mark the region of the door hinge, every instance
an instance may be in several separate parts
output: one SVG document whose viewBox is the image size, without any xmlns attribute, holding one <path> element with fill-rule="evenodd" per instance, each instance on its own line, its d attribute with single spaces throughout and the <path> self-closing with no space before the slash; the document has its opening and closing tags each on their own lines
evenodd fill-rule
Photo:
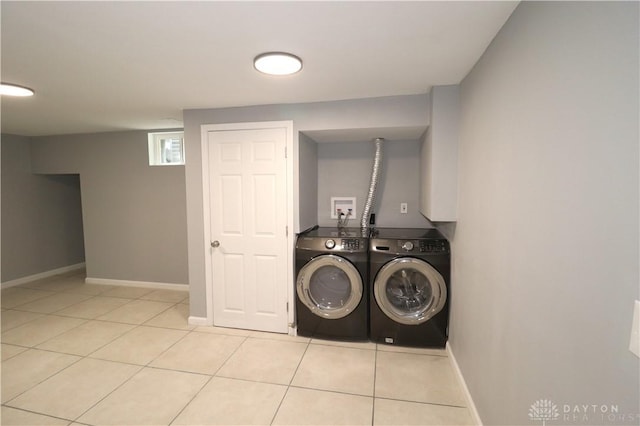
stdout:
<svg viewBox="0 0 640 426">
<path fill-rule="evenodd" d="M 286 312 L 289 313 L 289 302 L 287 302 L 286 305 Z"/>
<path fill-rule="evenodd" d="M 287 158 L 287 148 L 285 145 L 284 150 L 285 154 L 285 158 Z"/>
<path fill-rule="evenodd" d="M 286 225 L 285 228 L 285 233 L 288 238 L 288 225 Z"/>
</svg>

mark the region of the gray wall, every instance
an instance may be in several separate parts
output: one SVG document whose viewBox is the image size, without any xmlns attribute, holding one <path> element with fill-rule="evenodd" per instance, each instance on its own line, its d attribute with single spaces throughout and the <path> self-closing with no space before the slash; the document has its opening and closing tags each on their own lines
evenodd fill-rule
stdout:
<svg viewBox="0 0 640 426">
<path fill-rule="evenodd" d="M 318 224 L 318 150 L 317 143 L 302 133 L 299 133 L 299 190 L 299 230 L 305 230 Z"/>
<path fill-rule="evenodd" d="M 1 281 L 4 282 L 33 275 L 84 262 L 83 226 L 82 222 L 80 184 L 78 175 L 39 176 L 31 173 L 30 138 L 3 134 L 1 142 L 1 229 Z"/>
<path fill-rule="evenodd" d="M 304 173 L 299 164 L 298 140 L 299 132 L 321 130 L 408 127 L 424 127 L 429 124 L 428 95 L 419 95 L 299 104 L 272 105 L 219 109 L 184 110 L 186 154 L 187 215 L 188 227 L 190 302 L 191 316 L 206 317 L 205 250 L 205 240 L 203 218 L 203 202 L 201 140 L 201 125 L 228 123 L 293 120 L 294 134 L 294 176 Z M 312 222 L 312 211 L 299 209 L 296 204 L 294 215 L 294 232 L 298 232 L 302 226 Z M 299 195 L 302 189 L 296 179 L 294 183 L 294 199 L 304 201 L 305 197 Z M 301 212 L 308 216 L 301 217 Z"/>
<path fill-rule="evenodd" d="M 530 424 L 529 409 L 537 399 L 549 399 L 559 407 L 560 418 L 546 424 L 623 424 L 593 413 L 576 421 L 564 418 L 564 404 L 618 405 L 621 414 L 639 415 L 639 360 L 628 350 L 634 300 L 639 298 L 638 200 L 639 192 L 639 56 L 638 3 L 524 2 L 520 4 L 475 67 L 461 84 L 461 115 L 459 213 L 453 247 L 451 345 L 484 424 Z M 633 417 L 624 424 L 637 424 L 639 418 Z"/>
<path fill-rule="evenodd" d="M 54 136 L 33 138 L 32 155 L 33 171 L 40 173 L 79 173 L 82 187 L 82 206 L 85 240 L 87 276 L 93 278 L 180 284 L 188 284 L 184 166 L 148 166 L 148 144 L 146 131 L 123 132 Z"/>
<path fill-rule="evenodd" d="M 387 140 L 382 145 L 382 165 L 377 194 L 372 212 L 376 214 L 376 225 L 382 227 L 431 227 L 430 223 L 419 212 L 420 174 L 420 141 L 399 141 Z M 364 142 L 318 143 L 318 222 L 319 226 L 336 226 L 336 219 L 330 219 L 330 200 L 332 196 L 356 197 L 356 217 L 351 219 L 348 226 L 355 227 L 360 226 L 363 207 L 368 193 L 376 145 L 369 141 Z M 400 214 L 400 202 L 408 203 L 408 214 Z"/>
</svg>

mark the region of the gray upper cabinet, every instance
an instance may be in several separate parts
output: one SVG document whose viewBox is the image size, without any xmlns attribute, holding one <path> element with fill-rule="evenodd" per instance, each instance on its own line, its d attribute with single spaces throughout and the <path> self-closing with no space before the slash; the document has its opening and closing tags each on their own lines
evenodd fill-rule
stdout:
<svg viewBox="0 0 640 426">
<path fill-rule="evenodd" d="M 457 220 L 457 178 L 459 126 L 460 116 L 459 85 L 433 87 L 430 96 L 430 125 L 421 138 L 421 177 L 420 212 L 432 222 L 448 222 Z"/>
</svg>

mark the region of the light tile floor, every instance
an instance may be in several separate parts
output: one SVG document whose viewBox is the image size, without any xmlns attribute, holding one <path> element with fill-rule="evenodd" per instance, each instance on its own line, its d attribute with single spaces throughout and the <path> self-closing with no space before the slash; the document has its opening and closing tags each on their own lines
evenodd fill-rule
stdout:
<svg viewBox="0 0 640 426">
<path fill-rule="evenodd" d="M 83 273 L 56 277 L 5 289 L 1 293 L 2 410 L 0 424 L 7 425 L 414 425 L 471 425 L 472 419 L 445 351 L 384 346 L 371 343 L 343 343 L 244 330 L 192 326 L 187 323 L 189 312 L 187 292 L 85 284 Z"/>
</svg>

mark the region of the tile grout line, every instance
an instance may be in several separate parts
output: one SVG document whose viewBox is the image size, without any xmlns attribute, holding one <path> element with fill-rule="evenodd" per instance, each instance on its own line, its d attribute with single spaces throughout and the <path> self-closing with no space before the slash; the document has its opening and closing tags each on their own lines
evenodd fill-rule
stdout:
<svg viewBox="0 0 640 426">
<path fill-rule="evenodd" d="M 215 376 L 206 374 L 166 368 L 152 367 L 151 364 L 163 354 L 184 339 L 194 331 L 192 330 L 186 330 L 186 333 L 182 337 L 172 344 L 151 360 L 144 365 L 108 360 L 102 360 L 104 361 L 139 366 L 139 369 L 127 379 L 86 410 L 73 420 L 75 422 L 106 399 L 112 394 L 121 388 L 144 370 L 147 369 L 154 369 L 205 376 L 209 376 L 209 378 L 186 404 L 182 408 L 168 424 L 169 425 L 173 423 L 182 412 L 196 397 L 213 378 Z M 145 326 L 143 322 L 122 335 L 117 337 L 110 343 L 140 327 Z M 157 328 L 179 331 L 175 329 L 163 327 L 154 327 Z M 166 311 L 164 311 L 149 319 L 149 321 Z M 168 309 L 180 303 L 179 302 L 166 309 Z M 98 358 L 89 358 L 91 359 L 100 359 Z M 95 353 L 98 349 L 91 353 Z"/>
<path fill-rule="evenodd" d="M 405 402 L 413 404 L 417 404 L 433 406 L 448 407 L 453 408 L 468 409 L 468 407 L 457 405 L 443 403 L 431 402 L 419 401 L 402 399 L 386 397 L 377 397 L 377 399 L 384 400 L 401 402 Z"/>
<path fill-rule="evenodd" d="M 269 424 L 272 425 L 276 418 L 278 413 L 281 409 L 282 405 L 292 386 L 292 383 L 296 375 L 305 356 L 311 344 L 311 338 L 309 338 L 304 351 L 302 355 L 299 360 L 286 388 L 285 392 L 276 409 Z"/>
<path fill-rule="evenodd" d="M 208 380 L 206 380 L 202 386 L 200 388 L 193 396 L 176 414 L 168 423 L 167 425 L 169 426 L 173 424 L 185 410 L 198 396 L 203 391 L 205 387 L 209 385 L 212 381 L 215 376 L 211 375 Z"/>
<path fill-rule="evenodd" d="M 216 375 L 228 361 L 239 349 L 247 340 L 250 337 L 248 336 L 236 336 L 239 337 L 244 337 L 244 339 L 238 346 L 225 360 L 220 366 L 210 377 L 203 385 L 194 395 L 178 412 L 168 424 L 168 425 L 172 425 L 177 419 L 184 411 L 198 396 L 208 384 L 212 382 Z M 191 330 L 187 335 L 195 332 L 195 330 Z"/>
<path fill-rule="evenodd" d="M 63 290 L 52 290 L 53 294 L 28 302 L 18 305 L 8 310 L 30 313 L 40 315 L 40 316 L 10 329 L 2 331 L 2 334 L 11 330 L 13 330 L 28 324 L 34 321 L 45 317 L 52 316 L 82 320 L 83 322 L 74 327 L 71 328 L 42 341 L 33 346 L 26 346 L 7 343 L 16 346 L 25 347 L 31 349 L 45 350 L 37 347 L 48 342 L 91 321 L 97 319 L 93 318 L 88 319 L 80 317 L 74 317 L 66 315 L 59 315 L 58 313 L 68 308 L 93 299 L 108 290 L 106 290 L 101 293 L 93 295 L 90 295 L 82 293 L 67 293 Z M 27 304 L 33 302 L 58 294 L 64 294 L 80 294 L 88 296 L 88 298 L 55 311 L 47 313 L 37 312 L 25 310 L 15 309 Z M 40 289 L 25 287 L 29 283 L 14 287 L 17 288 L 26 288 L 40 291 Z M 64 352 L 54 351 L 50 351 L 69 355 L 82 356 L 75 354 L 69 354 Z M 55 282 L 56 280 L 50 281 Z"/>
<path fill-rule="evenodd" d="M 77 422 L 82 416 L 86 414 L 130 381 L 151 364 L 159 355 L 144 365 L 137 364 L 90 357 L 90 356 L 106 346 L 114 342 L 124 336 L 143 326 L 145 323 L 137 324 L 124 323 L 130 325 L 135 325 L 132 329 L 115 338 L 104 345 L 83 357 L 83 359 L 91 359 L 122 364 L 129 365 L 133 365 L 139 367 L 133 374 L 85 410 L 75 418 L 74 417 L 73 422 Z M 128 302 L 108 312 L 111 312 L 136 300 L 140 300 L 140 297 L 132 299 Z M 162 352 L 163 353 L 179 341 L 186 337 L 189 333 L 187 333 Z M 148 321 L 154 318 L 162 313 L 158 313 L 158 314 L 147 320 Z M 106 313 L 102 315 L 103 317 Z"/>
<path fill-rule="evenodd" d="M 43 316 L 35 319 L 34 321 L 40 319 L 46 318 L 52 316 L 61 318 L 65 318 L 74 319 L 83 321 L 77 325 L 65 330 L 31 346 L 25 346 L 12 343 L 6 343 L 8 344 L 12 344 L 15 346 L 26 347 L 30 349 L 37 349 L 42 350 L 38 346 L 43 344 L 68 332 L 74 330 L 90 321 L 85 319 L 79 318 L 63 317 L 58 315 L 52 314 L 43 314 Z M 16 331 L 19 327 L 11 329 Z M 22 324 L 27 325 L 28 323 Z M 49 351 L 52 352 L 57 352 L 55 351 Z M 28 322 L 31 323 L 32 321 Z"/>
<path fill-rule="evenodd" d="M 98 321 L 122 324 L 132 325 L 135 327 L 121 335 L 116 337 L 112 340 L 99 348 L 86 355 L 70 354 L 69 355 L 83 356 L 87 357 L 103 347 L 111 343 L 123 335 L 128 333 L 142 324 L 138 324 L 124 323 L 113 321 L 99 320 L 98 318 L 119 308 L 126 305 L 136 299 L 131 299 L 130 301 L 103 314 L 95 318 L 88 318 L 59 315 L 56 313 L 68 308 L 92 299 L 100 295 L 96 295 L 77 303 L 61 309 L 61 310 L 50 313 L 41 314 L 43 316 L 35 319 L 51 316 L 81 320 L 84 321 L 83 322 L 74 327 L 71 328 L 53 336 L 29 348 L 42 350 L 38 346 L 46 343 L 86 324 L 92 321 Z M 65 352 L 51 351 L 66 354 Z M 32 311 L 23 311 L 27 313 Z"/>
<path fill-rule="evenodd" d="M 46 315 L 44 314 L 38 314 L 39 316 L 35 318 L 29 320 L 23 323 L 17 325 L 13 327 L 1 331 L 2 335 L 6 332 L 10 331 L 27 324 L 40 318 Z M 14 309 L 8 309 L 1 311 L 4 312 L 10 311 L 19 312 L 29 312 L 27 311 L 22 311 Z M 30 312 L 28 313 L 33 313 L 31 312 Z M 11 344 L 9 343 L 8 343 L 6 344 Z"/>
<path fill-rule="evenodd" d="M 69 354 L 64 352 L 41 349 L 35 346 L 29 347 L 29 349 L 38 350 L 73 356 L 78 356 L 77 360 L 60 370 L 40 381 L 5 403 L 3 405 L 16 409 L 21 409 L 7 404 L 20 396 L 59 374 L 80 362 L 86 359 L 97 360 L 132 365 L 141 366 L 137 364 L 122 363 L 117 361 L 105 360 L 98 358 L 91 358 L 90 355 L 116 340 L 120 337 L 136 329 L 140 325 L 138 325 L 127 332 L 119 336 L 114 337 L 114 339 L 97 349 L 85 355 Z M 104 399 L 127 382 L 144 368 L 143 366 L 126 380 L 82 413 L 73 419 L 62 418 L 68 420 L 72 423 L 76 422 L 83 415 L 94 407 Z M 79 325 L 54 336 L 39 343 L 39 345 L 43 344 L 59 336 L 77 328 L 92 320 L 86 320 Z M 50 417 L 59 418 L 50 414 L 37 412 L 26 410 L 27 411 Z M 50 316 L 59 316 L 54 313 L 49 314 L 44 314 L 45 317 Z"/>
<path fill-rule="evenodd" d="M 9 307 L 5 307 L 2 309 L 13 310 L 19 310 L 18 307 L 40 300 L 53 295 L 58 294 L 58 292 L 49 292 L 52 294 L 47 294 L 32 300 Z M 27 289 L 30 290 L 40 292 L 40 291 L 45 292 L 47 291 L 45 291 L 32 289 Z M 22 288 L 18 286 L 14 287 L 11 287 L 17 289 Z M 30 311 L 25 311 L 28 312 L 32 312 Z"/>
<path fill-rule="evenodd" d="M 151 364 L 168 351 L 180 342 L 187 338 L 194 330 L 178 330 L 164 327 L 160 327 L 146 326 L 145 323 L 139 325 L 142 326 L 156 328 L 175 331 L 187 331 L 184 335 L 158 354 L 145 365 L 145 367 L 150 367 Z M 165 310 L 147 321 L 148 322 L 165 312 Z"/>
<path fill-rule="evenodd" d="M 45 416 L 59 418 L 46 413 L 42 413 L 23 409 L 9 405 L 9 403 L 25 393 L 36 387 L 82 361 L 86 359 L 97 360 L 141 367 L 123 382 L 92 405 L 75 418 L 71 419 L 61 418 L 66 421 L 75 422 L 81 417 L 114 392 L 119 389 L 150 364 L 153 360 L 144 365 L 123 362 L 89 357 L 93 354 L 123 336 L 142 326 L 145 323 L 139 324 L 126 324 L 135 326 L 132 329 L 113 339 L 86 355 L 70 354 L 63 352 L 38 348 L 37 346 L 19 346 L 27 348 L 25 352 L 29 350 L 37 350 L 78 357 L 78 359 L 60 370 L 46 377 L 1 405 Z M 72 328 L 49 338 L 37 344 L 39 345 L 43 344 L 83 325 L 93 320 L 91 319 L 79 318 L 56 315 L 56 311 L 51 313 L 37 313 L 43 315 L 36 319 L 45 317 L 54 316 L 66 318 L 82 319 L 83 322 Z M 154 318 L 177 304 L 176 302 L 160 313 L 147 320 L 148 321 Z M 94 295 L 78 303 L 81 303 L 99 296 L 100 295 Z M 170 346 L 171 347 L 190 333 L 188 331 L 183 337 Z M 58 311 L 60 311 L 77 304 L 76 303 L 63 308 Z M 133 301 L 139 299 L 133 299 L 121 306 L 123 306 Z M 63 293 L 61 290 L 54 293 L 57 294 Z M 100 320 L 93 319 L 95 322 Z M 23 311 L 27 313 L 32 311 Z M 161 353 L 164 353 L 168 348 Z"/>
<path fill-rule="evenodd" d="M 80 317 L 75 317 L 67 315 L 60 315 L 59 312 L 87 301 L 100 297 L 110 297 L 108 296 L 101 296 L 111 289 L 106 289 L 97 294 L 88 294 L 80 292 L 76 292 L 61 290 L 45 290 L 30 288 L 28 289 L 39 291 L 49 291 L 54 293 L 16 306 L 10 309 L 22 312 L 27 312 L 44 315 L 54 315 L 62 317 L 72 318 L 87 319 Z M 78 294 L 88 296 L 88 298 L 64 307 L 56 311 L 50 312 L 40 312 L 16 309 L 27 304 L 45 299 L 46 297 L 50 297 L 59 294 Z M 121 297 L 118 299 L 126 299 L 130 301 L 122 305 L 123 306 L 135 299 Z M 29 288 L 27 287 L 17 286 L 14 288 Z M 119 307 L 110 310 L 104 314 L 111 312 Z M 95 317 L 90 319 L 96 319 Z"/>
<path fill-rule="evenodd" d="M 94 321 L 99 321 L 133 326 L 133 328 L 114 338 L 85 356 L 88 358 L 112 362 L 117 362 L 129 365 L 134 365 L 141 366 L 144 368 L 150 367 L 150 364 L 163 354 L 188 336 L 192 330 L 183 330 L 164 327 L 146 325 L 146 322 L 150 321 L 178 304 L 178 302 L 161 312 L 144 322 L 140 324 L 122 323 L 113 321 L 99 320 Z M 174 331 L 186 331 L 185 335 L 181 337 L 155 357 L 145 364 L 139 364 L 120 361 L 116 361 L 102 358 L 95 358 L 90 356 L 103 348 L 113 343 L 117 340 L 142 327 L 156 328 L 158 329 Z M 170 368 L 165 370 L 171 370 Z"/>
<path fill-rule="evenodd" d="M 378 345 L 376 344 L 375 354 L 374 359 L 374 364 L 373 387 L 373 399 L 372 403 L 371 424 L 373 426 L 375 423 L 375 416 L 376 394 L 376 380 L 377 376 L 378 358 Z"/>
<path fill-rule="evenodd" d="M 136 371 L 129 377 L 97 401 L 73 419 L 73 423 L 77 423 L 80 418 L 91 410 L 127 383 L 134 377 L 138 375 L 146 366 L 135 365 L 141 368 Z M 100 360 L 104 361 L 117 363 L 121 363 L 116 361 Z M 131 363 L 126 365 L 132 365 Z M 82 359 L 89 358 L 86 357 Z M 93 357 L 89 359 L 94 359 Z M 126 364 L 125 362 L 121 364 Z"/>
<path fill-rule="evenodd" d="M 353 396 L 365 398 L 370 398 L 372 399 L 375 398 L 371 395 L 365 395 L 363 394 L 344 391 L 324 389 L 315 387 L 311 387 L 298 385 L 290 385 L 289 388 L 300 389 L 311 390 L 321 392 L 336 394 L 349 396 Z M 260 383 L 266 383 L 264 382 L 257 382 Z M 409 402 L 411 401 L 406 401 Z"/>
<path fill-rule="evenodd" d="M 141 327 L 147 327 L 168 330 L 185 331 L 182 336 L 144 365 L 110 360 L 105 361 L 117 364 L 133 365 L 139 368 L 121 383 L 80 414 L 75 420 L 80 418 L 146 369 L 157 369 L 204 376 L 208 376 L 204 383 L 182 407 L 168 424 L 173 424 L 178 418 L 214 379 L 221 370 L 229 361 L 252 336 L 249 334 L 242 336 L 220 333 L 212 334 L 230 337 L 243 337 L 242 341 L 226 358 L 213 374 L 196 373 L 172 368 L 154 367 L 150 365 L 193 333 L 201 333 L 195 328 L 187 329 L 161 325 L 152 325 L 146 324 L 183 303 L 186 298 L 180 301 L 157 301 L 170 304 L 165 309 L 139 324 L 123 323 L 115 321 L 69 317 L 84 320 L 78 325 L 37 344 L 43 344 L 92 321 L 131 325 L 133 328 L 118 336 L 86 355 L 69 354 L 55 350 L 45 349 L 34 346 L 25 346 L 6 343 L 26 350 L 7 359 L 11 359 L 31 349 L 79 357 L 80 358 L 59 371 L 50 375 L 14 397 L 2 405 L 17 410 L 69 421 L 74 421 L 47 414 L 11 406 L 9 403 L 25 393 L 75 365 L 85 359 L 101 359 L 91 357 L 91 355 L 125 335 Z M 375 416 L 376 400 L 384 400 L 453 408 L 468 409 L 464 406 L 402 399 L 376 396 L 377 375 L 379 358 L 380 353 L 418 355 L 429 357 L 447 358 L 447 354 L 443 355 L 428 353 L 417 353 L 409 350 L 405 351 L 400 350 L 386 351 L 380 349 L 378 344 L 372 349 L 326 344 L 309 339 L 301 356 L 272 417 L 270 424 L 273 424 L 282 408 L 285 399 L 292 388 L 303 389 L 354 396 L 369 397 L 361 394 L 299 386 L 292 384 L 312 343 L 329 347 L 344 347 L 353 349 L 374 350 L 373 393 L 372 392 L 371 425 L 375 424 Z M 62 310 L 99 297 L 113 297 L 111 296 L 102 296 L 103 293 L 91 295 L 86 299 L 50 313 L 40 313 L 7 307 L 7 311 L 29 312 L 40 316 L 10 329 L 5 332 L 19 327 L 39 318 L 58 317 L 68 318 L 57 313 Z M 122 298 L 128 300 L 122 307 L 136 300 L 155 301 L 141 298 L 149 295 L 152 291 L 133 298 Z M 258 380 L 242 379 L 229 377 L 228 379 L 267 384 L 282 385 Z M 276 341 L 281 339 L 273 339 L 268 336 L 254 337 Z M 57 294 L 67 293 L 63 289 L 52 293 Z M 120 308 L 116 307 L 108 312 Z"/>
<path fill-rule="evenodd" d="M 61 369 L 37 382 L 37 383 L 21 392 L 12 398 L 2 403 L 2 405 L 21 410 L 26 411 L 32 412 L 46 416 L 52 417 L 50 414 L 42 413 L 34 411 L 21 409 L 22 408 L 9 405 L 10 403 L 24 394 L 64 371 L 83 360 L 85 358 L 80 356 L 74 355 L 78 357 L 78 359 Z M 30 349 L 38 350 L 34 348 L 30 348 Z M 58 351 L 53 353 L 59 353 Z M 52 350 L 48 352 L 53 352 Z M 66 353 L 62 355 L 67 355 Z M 73 419 L 70 420 L 73 421 Z"/>
<path fill-rule="evenodd" d="M 62 420 L 68 422 L 70 422 L 69 425 L 75 422 L 71 419 L 69 419 L 52 415 L 46 414 L 45 414 L 31 410 L 29 410 L 22 408 L 6 405 L 6 403 L 3 403 L 2 406 L 5 407 L 20 411 L 38 415 L 52 418 Z"/>
<path fill-rule="evenodd" d="M 82 413 L 75 419 L 69 421 L 73 421 L 80 417 L 109 395 L 118 389 L 151 363 L 156 357 L 148 363 L 143 365 L 110 360 L 106 360 L 98 358 L 92 358 L 91 355 L 123 336 L 144 325 L 144 323 L 140 324 L 120 323 L 113 321 L 103 321 L 112 323 L 132 325 L 135 327 L 120 335 L 115 337 L 108 342 L 98 348 L 87 354 L 82 355 L 55 350 L 40 348 L 38 346 L 50 341 L 66 333 L 76 329 L 92 321 L 102 321 L 95 318 L 84 318 L 58 315 L 58 313 L 68 308 L 98 297 L 109 297 L 101 295 L 111 290 L 109 289 L 105 290 L 97 294 L 89 294 L 73 292 L 68 292 L 64 289 L 60 290 L 50 290 L 45 296 L 5 309 L 10 311 L 27 312 L 40 316 L 17 326 L 4 331 L 3 333 L 20 327 L 38 319 L 54 316 L 55 317 L 68 318 L 81 320 L 82 322 L 76 326 L 48 338 L 43 341 L 31 346 L 18 345 L 10 343 L 5 343 L 18 347 L 25 348 L 25 350 L 9 358 L 10 359 L 30 350 L 36 350 L 70 356 L 78 357 L 78 359 L 56 372 L 44 378 L 1 405 L 16 409 L 31 412 L 51 417 L 55 417 L 48 414 L 29 411 L 8 404 L 20 396 L 85 359 L 90 359 L 139 366 L 139 370 L 93 405 L 87 410 Z M 16 309 L 24 305 L 60 294 L 77 294 L 88 296 L 87 298 L 54 311 L 50 312 L 38 312 Z M 145 323 L 160 315 L 183 301 L 183 299 L 178 302 L 166 302 L 172 304 L 162 311 L 145 321 Z M 153 290 L 134 298 L 127 298 L 121 297 L 129 301 L 120 306 L 124 306 L 135 300 L 149 300 L 141 298 L 153 292 Z M 46 291 L 39 288 L 32 288 L 27 285 L 15 286 L 15 288 L 23 288 L 36 291 Z M 190 331 L 187 331 L 187 333 L 169 347 L 163 353 L 178 342 L 186 337 Z M 105 315 L 119 308 L 119 306 L 103 314 Z M 165 327 L 156 327 L 158 328 L 169 329 Z"/>
</svg>

